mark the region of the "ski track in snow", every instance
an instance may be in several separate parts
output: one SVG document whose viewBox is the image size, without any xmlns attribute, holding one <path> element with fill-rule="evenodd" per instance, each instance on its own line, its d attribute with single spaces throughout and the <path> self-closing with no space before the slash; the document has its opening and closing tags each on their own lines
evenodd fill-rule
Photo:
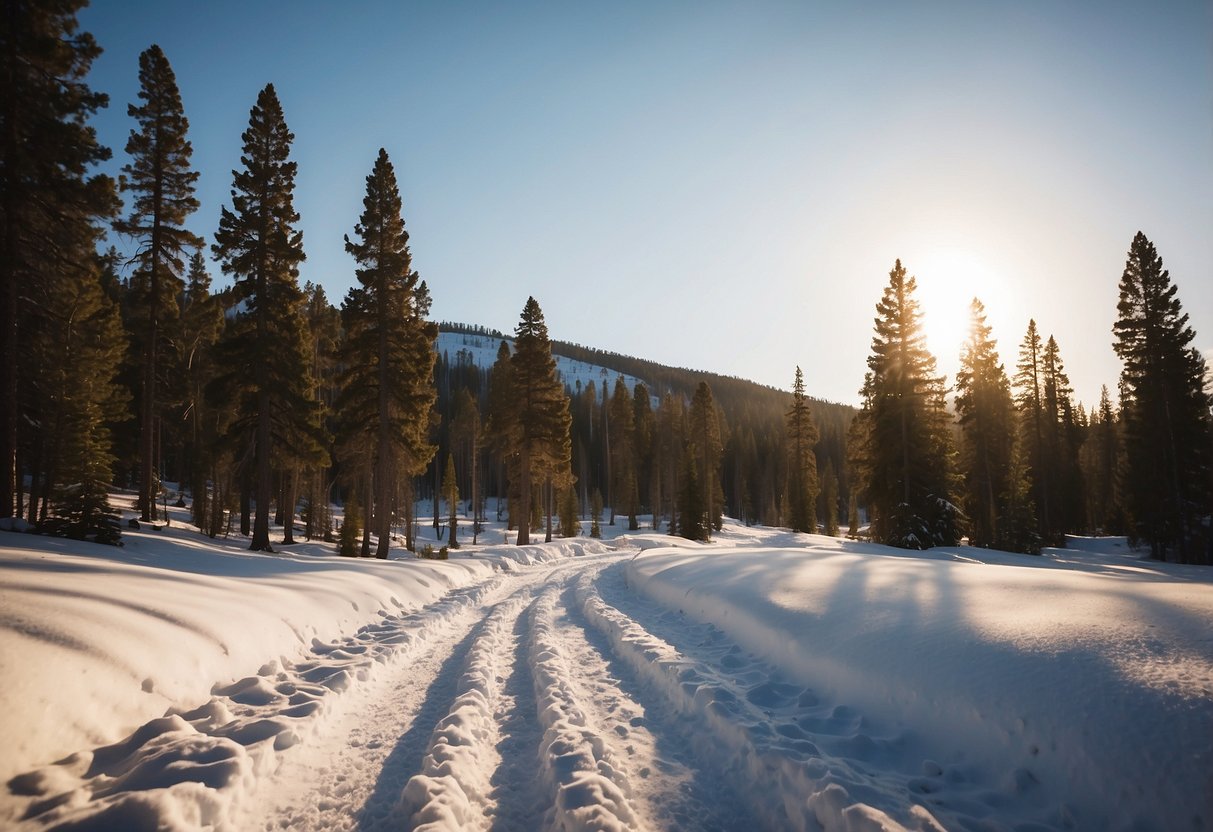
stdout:
<svg viewBox="0 0 1213 832">
<path fill-rule="evenodd" d="M 380 614 L 380 621 L 337 643 L 313 643 L 314 660 L 286 665 L 271 661 L 256 674 L 213 690 L 212 700 L 193 710 L 152 720 L 120 743 L 77 754 L 9 781 L 10 792 L 23 798 L 22 827 L 68 829 L 514 830 L 765 828 L 823 830 L 982 828 L 989 798 L 957 768 L 909 758 L 906 736 L 874 736 L 862 714 L 843 703 L 822 702 L 811 688 L 787 682 L 773 666 L 744 652 L 721 631 L 629 591 L 622 561 L 630 552 L 565 559 L 494 576 L 409 615 Z"/>
</svg>

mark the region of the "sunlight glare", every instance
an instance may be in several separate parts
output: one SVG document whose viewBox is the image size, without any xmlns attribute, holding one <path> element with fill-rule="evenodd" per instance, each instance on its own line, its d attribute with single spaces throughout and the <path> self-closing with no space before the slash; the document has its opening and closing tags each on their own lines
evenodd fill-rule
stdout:
<svg viewBox="0 0 1213 832">
<path fill-rule="evenodd" d="M 939 362 L 942 370 L 956 364 L 963 345 L 969 334 L 970 317 L 969 304 L 975 295 L 988 306 L 993 298 L 1001 294 L 1001 279 L 987 264 L 968 250 L 957 248 L 939 248 L 928 254 L 913 271 L 917 278 L 918 294 L 928 346 Z"/>
</svg>

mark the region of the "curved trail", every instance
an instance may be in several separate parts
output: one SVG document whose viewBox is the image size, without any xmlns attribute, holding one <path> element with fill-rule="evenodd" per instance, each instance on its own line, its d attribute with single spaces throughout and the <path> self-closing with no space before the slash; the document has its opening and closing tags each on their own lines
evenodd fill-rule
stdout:
<svg viewBox="0 0 1213 832">
<path fill-rule="evenodd" d="M 871 774 L 848 760 L 848 743 L 866 743 L 865 760 L 873 745 L 895 751 L 896 741 L 862 734 L 862 715 L 823 704 L 732 644 L 722 632 L 631 593 L 623 574 L 628 551 L 566 558 L 499 574 L 407 616 L 387 617 L 339 643 L 313 645 L 313 659 L 292 666 L 268 663 L 257 675 L 215 689 L 212 701 L 191 712 L 163 717 L 114 746 L 75 755 L 63 764 L 30 775 L 32 799 L 24 819 L 30 828 L 67 828 L 83 817 L 103 827 L 327 830 L 748 829 L 939 829 L 915 783 L 888 770 Z M 162 765 L 156 783 L 175 800 L 145 801 L 146 786 L 123 789 L 124 777 Z"/>
</svg>

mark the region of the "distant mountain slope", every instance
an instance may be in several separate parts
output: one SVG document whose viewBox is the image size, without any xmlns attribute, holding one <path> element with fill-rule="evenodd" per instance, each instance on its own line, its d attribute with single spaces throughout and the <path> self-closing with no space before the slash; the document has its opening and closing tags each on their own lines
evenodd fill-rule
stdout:
<svg viewBox="0 0 1213 832">
<path fill-rule="evenodd" d="M 704 371 L 672 367 L 648 360 L 553 339 L 552 346 L 562 378 L 571 389 L 579 382 L 584 386 L 592 379 L 600 390 L 605 378 L 613 387 L 615 378 L 622 373 L 630 390 L 641 379 L 658 398 L 668 392 L 680 394 L 689 400 L 700 381 L 707 381 L 716 399 L 727 412 L 732 409 L 725 402 L 745 403 L 746 407 L 786 409 L 791 400 L 790 392 L 740 378 Z M 439 324 L 438 353 L 446 351 L 452 363 L 458 350 L 468 350 L 472 363 L 487 369 L 493 364 L 500 341 L 504 339 L 512 344 L 513 339 L 498 331 L 467 324 L 443 322 Z M 827 422 L 848 425 L 857 410 L 852 406 L 810 397 L 819 427 L 824 427 Z M 790 385 L 795 367 L 789 366 L 787 373 Z M 804 368 L 811 384 L 812 368 Z"/>
</svg>

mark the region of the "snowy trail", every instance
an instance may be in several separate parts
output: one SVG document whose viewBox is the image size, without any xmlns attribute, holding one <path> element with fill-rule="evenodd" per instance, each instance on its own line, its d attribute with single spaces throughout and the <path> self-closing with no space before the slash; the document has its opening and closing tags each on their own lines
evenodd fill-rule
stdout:
<svg viewBox="0 0 1213 832">
<path fill-rule="evenodd" d="M 380 616 L 349 638 L 314 644 L 307 661 L 268 661 L 256 674 L 214 688 L 210 700 L 191 710 L 154 719 L 124 740 L 18 776 L 7 784 L 19 807 L 2 825 L 31 829 L 412 830 L 794 829 L 815 832 L 1051 827 L 1033 809 L 1034 780 L 1019 769 L 1002 772 L 1026 797 L 996 795 L 959 765 L 923 759 L 921 738 L 907 729 L 889 729 L 851 702 L 837 701 L 744 649 L 723 630 L 683 614 L 677 601 L 655 599 L 629 586 L 631 548 L 590 555 L 579 548 L 556 560 L 537 560 L 454 591 L 414 613 Z"/>
</svg>

